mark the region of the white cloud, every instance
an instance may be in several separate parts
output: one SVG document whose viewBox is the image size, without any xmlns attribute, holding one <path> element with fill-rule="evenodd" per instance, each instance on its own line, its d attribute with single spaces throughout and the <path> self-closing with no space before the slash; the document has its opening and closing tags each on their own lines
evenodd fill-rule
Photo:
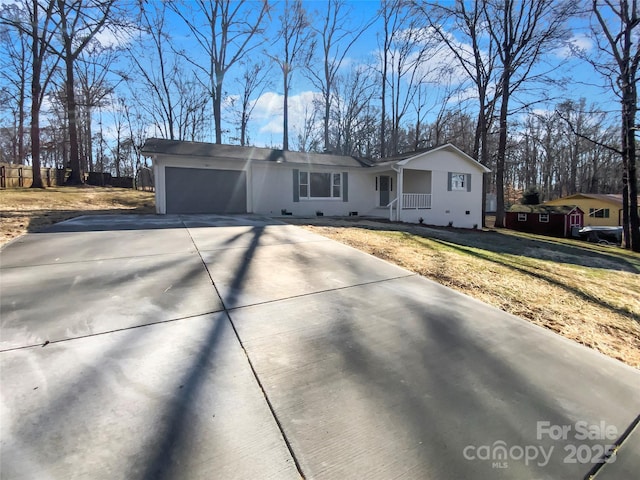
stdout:
<svg viewBox="0 0 640 480">
<path fill-rule="evenodd" d="M 557 57 L 564 58 L 569 58 L 573 56 L 577 53 L 582 53 L 590 51 L 593 46 L 593 41 L 587 34 L 577 34 L 568 39 L 563 47 L 556 49 L 555 54 Z"/>
<path fill-rule="evenodd" d="M 109 48 L 113 48 L 124 47 L 133 40 L 133 36 L 130 30 L 122 28 L 114 27 L 112 28 L 104 28 L 96 34 L 94 38 L 99 42 L 102 47 Z"/>
<path fill-rule="evenodd" d="M 283 95 L 273 92 L 264 92 L 255 102 L 255 106 L 252 115 L 252 121 L 259 125 L 258 131 L 261 135 L 276 134 L 282 135 L 283 131 Z M 294 95 L 289 96 L 288 102 L 289 128 L 289 136 L 292 137 L 295 133 L 303 128 L 305 122 L 305 118 L 309 115 L 314 107 L 314 101 L 321 98 L 320 92 L 306 91 Z"/>
</svg>

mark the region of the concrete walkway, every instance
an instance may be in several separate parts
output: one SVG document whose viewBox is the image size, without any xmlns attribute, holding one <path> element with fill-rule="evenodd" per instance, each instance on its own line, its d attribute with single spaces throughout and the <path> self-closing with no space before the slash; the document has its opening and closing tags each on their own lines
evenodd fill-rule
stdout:
<svg viewBox="0 0 640 480">
<path fill-rule="evenodd" d="M 597 471 L 597 479 L 630 479 L 640 471 L 640 428 L 632 428 L 640 412 L 640 372 L 544 330 L 383 261 L 304 230 L 261 217 L 193 216 L 83 217 L 58 224 L 45 233 L 25 235 L 0 251 L 0 478 L 257 479 L 317 478 L 322 479 L 530 479 L 581 479 Z M 611 464 L 597 465 L 605 448 L 622 442 Z"/>
</svg>

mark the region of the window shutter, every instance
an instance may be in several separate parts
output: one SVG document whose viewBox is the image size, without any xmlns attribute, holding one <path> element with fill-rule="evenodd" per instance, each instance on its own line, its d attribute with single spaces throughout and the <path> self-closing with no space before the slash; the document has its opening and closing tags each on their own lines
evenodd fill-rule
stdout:
<svg viewBox="0 0 640 480">
<path fill-rule="evenodd" d="M 452 191 L 452 172 L 448 172 L 448 180 L 447 189 L 448 191 Z"/>
<path fill-rule="evenodd" d="M 343 182 L 342 188 L 342 192 L 343 202 L 348 202 L 348 172 L 343 172 L 342 177 L 342 184 Z"/>
<path fill-rule="evenodd" d="M 297 169 L 293 169 L 293 202 L 299 202 L 299 170 Z"/>
<path fill-rule="evenodd" d="M 466 174 L 467 189 L 466 187 L 467 192 L 471 192 L 471 179 L 472 175 L 470 174 Z"/>
</svg>

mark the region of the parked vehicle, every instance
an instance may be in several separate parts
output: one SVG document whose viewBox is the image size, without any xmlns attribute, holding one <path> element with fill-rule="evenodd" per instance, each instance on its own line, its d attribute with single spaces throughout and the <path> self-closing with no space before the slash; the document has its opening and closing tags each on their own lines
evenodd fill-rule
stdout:
<svg viewBox="0 0 640 480">
<path fill-rule="evenodd" d="M 579 238 L 590 242 L 607 245 L 620 245 L 622 242 L 623 228 L 620 226 L 616 227 L 598 226 L 588 226 L 579 230 L 578 233 Z"/>
</svg>

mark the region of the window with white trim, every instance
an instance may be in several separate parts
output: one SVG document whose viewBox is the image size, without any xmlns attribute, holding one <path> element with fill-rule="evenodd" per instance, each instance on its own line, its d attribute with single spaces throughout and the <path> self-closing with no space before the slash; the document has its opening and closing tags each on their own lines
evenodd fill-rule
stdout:
<svg viewBox="0 0 640 480">
<path fill-rule="evenodd" d="M 467 191 L 467 175 L 463 173 L 451 173 L 451 191 Z"/>
<path fill-rule="evenodd" d="M 607 208 L 602 209 L 590 208 L 589 211 L 589 217 L 598 218 L 609 218 L 610 216 L 610 210 Z"/>
<path fill-rule="evenodd" d="M 339 199 L 342 195 L 342 173 L 329 172 L 315 172 L 299 171 L 299 197 L 303 199 L 334 198 Z"/>
<path fill-rule="evenodd" d="M 540 213 L 539 216 L 539 223 L 548 223 L 549 221 L 549 214 L 547 213 Z"/>
<path fill-rule="evenodd" d="M 527 214 L 525 213 L 518 213 L 517 220 L 521 222 L 527 221 Z"/>
</svg>

